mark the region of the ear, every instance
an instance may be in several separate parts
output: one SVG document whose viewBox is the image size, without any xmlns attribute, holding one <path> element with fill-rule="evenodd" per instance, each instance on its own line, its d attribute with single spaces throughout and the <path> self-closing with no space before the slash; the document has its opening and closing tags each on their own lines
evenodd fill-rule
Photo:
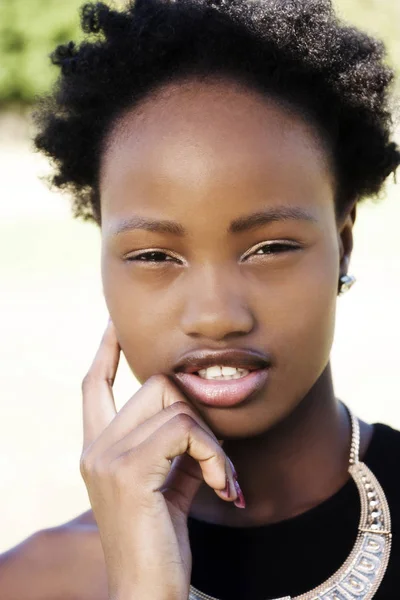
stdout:
<svg viewBox="0 0 400 600">
<path fill-rule="evenodd" d="M 357 205 L 356 203 L 352 206 L 351 210 L 346 213 L 338 229 L 340 257 L 340 276 L 347 274 L 352 251 L 353 249 L 353 227 L 356 219 Z"/>
</svg>

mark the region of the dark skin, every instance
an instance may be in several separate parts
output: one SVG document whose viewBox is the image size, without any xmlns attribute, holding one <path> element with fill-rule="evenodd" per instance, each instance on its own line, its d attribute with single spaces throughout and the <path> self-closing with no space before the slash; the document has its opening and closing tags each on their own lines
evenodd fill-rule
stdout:
<svg viewBox="0 0 400 600">
<path fill-rule="evenodd" d="M 329 152 L 315 127 L 295 112 L 230 79 L 202 81 L 191 79 L 170 84 L 123 116 L 110 134 L 101 167 L 102 271 L 105 299 L 128 363 L 140 383 L 157 373 L 169 374 L 185 352 L 197 349 L 248 348 L 271 354 L 272 366 L 268 383 L 250 402 L 226 410 L 193 403 L 218 438 L 225 440 L 224 450 L 234 463 L 248 507 L 243 512 L 220 500 L 206 484 L 202 486 L 191 507 L 192 517 L 233 526 L 257 525 L 286 519 L 310 508 L 335 493 L 347 479 L 350 428 L 346 411 L 334 394 L 329 359 L 333 337 L 339 276 L 347 272 L 353 244 L 354 207 L 337 222 L 334 211 L 335 180 Z M 229 232 L 232 222 L 275 208 L 298 207 L 312 217 L 263 221 Z M 134 217 L 155 221 L 169 221 L 182 231 L 156 231 L 152 224 L 115 233 L 122 220 Z M 361 453 L 365 452 L 373 428 L 363 423 Z M 295 248 L 269 246 L 272 242 L 291 243 Z M 164 253 L 143 257 L 150 250 Z M 126 261 L 142 254 L 142 260 Z"/>
<path fill-rule="evenodd" d="M 356 215 L 355 205 L 336 222 L 334 208 L 335 181 L 329 153 L 316 128 L 294 111 L 230 79 L 194 81 L 172 83 L 121 117 L 109 134 L 101 165 L 102 267 L 104 295 L 122 349 L 133 372 L 141 383 L 159 372 L 170 376 L 174 366 L 186 352 L 198 349 L 249 348 L 272 356 L 268 384 L 248 401 L 233 408 L 216 409 L 191 402 L 218 438 L 224 440 L 224 450 L 234 463 L 247 504 L 244 511 L 221 499 L 203 482 L 191 506 L 190 515 L 198 519 L 236 527 L 266 524 L 286 519 L 312 508 L 336 492 L 348 479 L 350 428 L 346 410 L 334 394 L 329 358 L 334 332 L 338 279 L 347 272 L 353 245 L 352 231 Z M 64 599 L 100 600 L 108 598 L 104 558 L 93 512 L 89 510 L 71 521 L 26 541 L 14 559 L 15 570 L 0 568 L 0 586 L 13 598 L 36 599 L 62 593 Z M 135 218 L 174 222 L 175 232 L 137 228 L 114 234 L 121 220 Z M 266 211 L 296 207 L 312 217 L 307 219 L 266 220 Z M 361 421 L 361 458 L 366 453 L 373 427 Z M 152 256 L 153 262 L 125 260 L 151 250 L 165 253 Z M 0 567 L 7 565 L 11 551 L 0 557 Z M 247 216 L 258 214 L 251 224 Z"/>
</svg>

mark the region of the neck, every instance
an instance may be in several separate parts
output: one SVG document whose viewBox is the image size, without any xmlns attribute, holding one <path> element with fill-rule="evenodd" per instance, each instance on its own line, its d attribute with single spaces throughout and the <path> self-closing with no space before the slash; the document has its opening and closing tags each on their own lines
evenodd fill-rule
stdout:
<svg viewBox="0 0 400 600">
<path fill-rule="evenodd" d="M 315 506 L 335 493 L 349 479 L 348 466 L 351 437 L 351 426 L 347 411 L 343 405 L 334 395 L 330 363 L 320 378 L 291 414 L 266 433 L 250 439 L 224 441 L 224 450 L 234 464 L 238 474 L 238 480 L 246 501 L 246 509 L 241 510 L 217 497 L 207 485 L 202 485 L 192 504 L 190 515 L 201 520 L 232 526 L 248 526 L 271 523 L 292 517 Z M 372 434 L 369 425 L 363 423 L 361 452 Z"/>
</svg>

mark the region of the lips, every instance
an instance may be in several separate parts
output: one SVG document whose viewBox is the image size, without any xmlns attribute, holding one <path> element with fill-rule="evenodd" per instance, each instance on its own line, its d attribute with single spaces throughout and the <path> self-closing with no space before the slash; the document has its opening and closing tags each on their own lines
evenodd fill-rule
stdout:
<svg viewBox="0 0 400 600">
<path fill-rule="evenodd" d="M 189 398 L 205 405 L 219 407 L 230 407 L 244 402 L 261 389 L 267 382 L 271 360 L 269 356 L 248 350 L 229 349 L 221 351 L 198 351 L 185 355 L 181 361 L 175 366 L 173 376 L 178 385 Z M 229 366 L 250 370 L 249 374 L 239 379 L 221 380 L 205 379 L 196 374 L 200 370 L 215 365 Z"/>
<path fill-rule="evenodd" d="M 227 349 L 218 351 L 203 350 L 187 353 L 174 367 L 174 372 L 195 373 L 202 369 L 217 365 L 229 366 L 251 370 L 262 369 L 269 366 L 271 362 L 270 356 L 251 350 Z"/>
<path fill-rule="evenodd" d="M 254 370 L 244 377 L 238 379 L 224 380 L 208 380 L 194 374 L 186 373 L 178 373 L 174 375 L 179 383 L 181 388 L 191 399 L 196 400 L 208 406 L 225 407 L 230 407 L 242 403 L 265 385 L 268 377 L 269 369 L 263 369 L 261 370 Z"/>
</svg>

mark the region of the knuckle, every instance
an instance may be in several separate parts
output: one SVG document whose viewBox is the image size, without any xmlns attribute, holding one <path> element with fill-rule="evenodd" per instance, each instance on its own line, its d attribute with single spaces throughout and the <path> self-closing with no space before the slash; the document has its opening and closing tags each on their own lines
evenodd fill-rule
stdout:
<svg viewBox="0 0 400 600">
<path fill-rule="evenodd" d="M 110 462 L 107 468 L 107 474 L 115 483 L 119 487 L 123 487 L 127 485 L 132 486 L 132 482 L 138 479 L 135 472 L 135 465 L 136 449 L 132 449 L 122 454 Z"/>
<path fill-rule="evenodd" d="M 161 392 L 162 396 L 169 396 L 171 395 L 175 397 L 180 396 L 178 389 L 174 386 L 170 379 L 164 374 L 158 373 L 149 378 L 146 383 L 147 384 L 153 388 L 159 393 Z"/>
<path fill-rule="evenodd" d="M 101 479 L 107 478 L 108 474 L 108 467 L 105 460 L 100 457 L 94 457 L 89 453 L 85 452 L 81 457 L 80 462 L 80 471 L 84 480 Z"/>
<path fill-rule="evenodd" d="M 108 464 L 102 459 L 98 458 L 94 461 L 93 461 L 91 469 L 91 473 L 92 477 L 98 480 L 107 479 L 110 475 L 110 468 Z"/>
<path fill-rule="evenodd" d="M 184 414 L 188 414 L 189 416 L 192 412 L 190 406 L 185 402 L 181 400 L 175 402 L 164 409 L 164 410 L 173 415 Z"/>
<path fill-rule="evenodd" d="M 180 412 L 174 416 L 171 420 L 174 426 L 176 427 L 184 433 L 192 430 L 197 424 L 195 420 L 190 415 L 186 413 Z"/>
<path fill-rule="evenodd" d="M 168 377 L 166 375 L 159 373 L 153 375 L 147 380 L 146 384 L 150 387 L 166 387 L 169 383 Z"/>
<path fill-rule="evenodd" d="M 93 374 L 92 371 L 88 371 L 88 372 L 84 377 L 81 384 L 81 388 L 82 392 L 85 392 L 93 386 L 94 382 L 95 379 Z"/>
<path fill-rule="evenodd" d="M 93 470 L 93 466 L 91 457 L 87 454 L 83 453 L 80 458 L 79 466 L 80 468 L 80 472 L 83 478 L 87 479 L 92 472 Z"/>
</svg>

